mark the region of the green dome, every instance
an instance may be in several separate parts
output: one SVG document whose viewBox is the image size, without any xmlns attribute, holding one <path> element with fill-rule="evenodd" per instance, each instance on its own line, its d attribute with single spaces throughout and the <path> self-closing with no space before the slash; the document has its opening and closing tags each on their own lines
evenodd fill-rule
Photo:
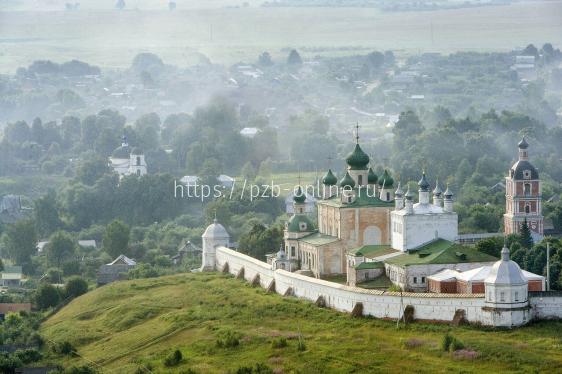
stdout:
<svg viewBox="0 0 562 374">
<path fill-rule="evenodd" d="M 363 170 L 367 169 L 367 166 L 369 162 L 369 158 L 367 154 L 362 150 L 358 143 L 356 144 L 353 152 L 349 154 L 346 158 L 346 162 L 352 170 Z"/>
<path fill-rule="evenodd" d="M 290 232 L 312 232 L 315 230 L 314 225 L 307 215 L 301 214 L 294 214 L 289 220 L 287 226 L 287 230 Z"/>
<path fill-rule="evenodd" d="M 394 181 L 389 172 L 387 169 L 385 169 L 383 175 L 378 179 L 378 183 L 381 188 L 392 188 L 393 186 Z M 384 187 L 383 185 L 384 182 Z"/>
<path fill-rule="evenodd" d="M 352 188 L 355 187 L 355 182 L 348 172 L 346 172 L 345 176 L 340 180 L 339 185 L 340 187 L 345 188 L 343 187 L 348 187 Z"/>
<path fill-rule="evenodd" d="M 378 179 L 377 175 L 376 175 L 372 169 L 373 168 L 369 168 L 368 177 L 368 184 L 376 184 Z"/>
<path fill-rule="evenodd" d="M 112 154 L 111 157 L 115 158 L 124 159 L 128 159 L 130 156 L 130 147 L 127 145 L 123 145 L 125 146 L 121 146 L 115 149 Z"/>
<path fill-rule="evenodd" d="M 300 186 L 298 186 L 297 190 L 294 195 L 293 197 L 293 201 L 296 203 L 302 204 L 306 201 L 306 197 L 305 192 L 304 194 Z"/>
<path fill-rule="evenodd" d="M 337 179 L 336 177 L 332 172 L 330 168 L 324 177 L 323 176 L 322 183 L 325 185 L 330 185 L 330 186 L 338 184 L 337 183 Z"/>
</svg>

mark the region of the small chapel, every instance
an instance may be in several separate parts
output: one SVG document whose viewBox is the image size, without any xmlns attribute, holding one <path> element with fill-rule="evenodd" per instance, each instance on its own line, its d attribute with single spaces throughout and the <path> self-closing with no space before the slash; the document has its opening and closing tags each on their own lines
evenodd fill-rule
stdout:
<svg viewBox="0 0 562 374">
<path fill-rule="evenodd" d="M 120 178 L 129 175 L 142 176 L 147 174 L 147 165 L 143 151 L 137 147 L 131 149 L 128 143 L 126 136 L 123 136 L 121 146 L 115 149 L 109 159 L 110 165 L 114 171 L 118 173 Z"/>
</svg>

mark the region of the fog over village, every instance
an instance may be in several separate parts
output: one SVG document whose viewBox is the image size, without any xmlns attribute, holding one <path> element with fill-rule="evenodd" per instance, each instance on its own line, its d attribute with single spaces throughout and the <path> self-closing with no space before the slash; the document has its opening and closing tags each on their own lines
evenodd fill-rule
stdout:
<svg viewBox="0 0 562 374">
<path fill-rule="evenodd" d="M 562 1 L 518 0 L 81 0 L 0 0 L 0 373 L 386 373 L 505 373 L 562 372 Z"/>
</svg>

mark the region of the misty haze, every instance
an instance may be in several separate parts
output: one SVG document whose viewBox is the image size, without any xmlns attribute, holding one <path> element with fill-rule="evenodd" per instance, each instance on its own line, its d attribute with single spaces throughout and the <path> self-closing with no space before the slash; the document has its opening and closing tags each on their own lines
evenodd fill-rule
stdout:
<svg viewBox="0 0 562 374">
<path fill-rule="evenodd" d="M 562 368 L 562 1 L 491 0 L 0 0 L 0 373 L 388 373 L 555 373 Z"/>
</svg>

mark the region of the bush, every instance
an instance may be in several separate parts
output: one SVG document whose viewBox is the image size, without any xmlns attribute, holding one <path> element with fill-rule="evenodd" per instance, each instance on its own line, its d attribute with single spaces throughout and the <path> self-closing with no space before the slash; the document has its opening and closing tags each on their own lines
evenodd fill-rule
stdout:
<svg viewBox="0 0 562 374">
<path fill-rule="evenodd" d="M 216 343 L 217 347 L 222 348 L 233 348 L 239 346 L 240 342 L 240 338 L 239 335 L 231 331 L 227 331 L 221 338 L 217 339 Z"/>
<path fill-rule="evenodd" d="M 304 340 L 302 336 L 299 336 L 299 339 L 297 349 L 300 352 L 306 351 L 306 346 Z"/>
<path fill-rule="evenodd" d="M 88 284 L 83 278 L 76 276 L 72 276 L 67 282 L 65 288 L 65 294 L 67 298 L 74 298 L 84 294 L 88 291 Z"/>
<path fill-rule="evenodd" d="M 0 372 L 3 373 L 14 373 L 16 368 L 17 368 L 21 367 L 23 363 L 22 363 L 20 359 L 14 355 L 6 354 L 8 353 L 0 353 Z"/>
<path fill-rule="evenodd" d="M 35 296 L 35 302 L 38 308 L 42 310 L 52 307 L 56 306 L 60 301 L 60 295 L 58 290 L 53 286 L 49 284 L 42 284 L 37 290 Z"/>
<path fill-rule="evenodd" d="M 284 337 L 277 339 L 272 341 L 272 348 L 276 349 L 279 348 L 284 348 L 288 346 L 288 344 L 286 338 L 282 338 Z"/>
<path fill-rule="evenodd" d="M 52 347 L 52 351 L 57 354 L 64 355 L 72 355 L 74 351 L 74 347 L 72 345 L 69 341 L 61 341 L 63 342 L 55 343 Z"/>
<path fill-rule="evenodd" d="M 454 352 L 459 350 L 464 349 L 464 344 L 459 340 L 455 338 L 454 337 L 450 345 L 449 350 L 450 352 Z"/>
<path fill-rule="evenodd" d="M 15 355 L 23 364 L 27 364 L 31 363 L 36 362 L 42 359 L 42 355 L 38 350 L 34 349 L 26 349 L 22 350 L 16 350 Z"/>
<path fill-rule="evenodd" d="M 170 367 L 178 365 L 182 360 L 183 358 L 182 354 L 180 350 L 176 349 L 176 350 L 165 357 L 163 362 L 166 367 Z"/>
<path fill-rule="evenodd" d="M 62 283 L 63 274 L 61 270 L 57 268 L 49 268 L 44 279 L 49 283 L 54 284 Z"/>
<path fill-rule="evenodd" d="M 443 337 L 441 345 L 443 351 L 449 351 L 451 345 L 453 340 L 453 337 L 448 333 Z"/>
</svg>

